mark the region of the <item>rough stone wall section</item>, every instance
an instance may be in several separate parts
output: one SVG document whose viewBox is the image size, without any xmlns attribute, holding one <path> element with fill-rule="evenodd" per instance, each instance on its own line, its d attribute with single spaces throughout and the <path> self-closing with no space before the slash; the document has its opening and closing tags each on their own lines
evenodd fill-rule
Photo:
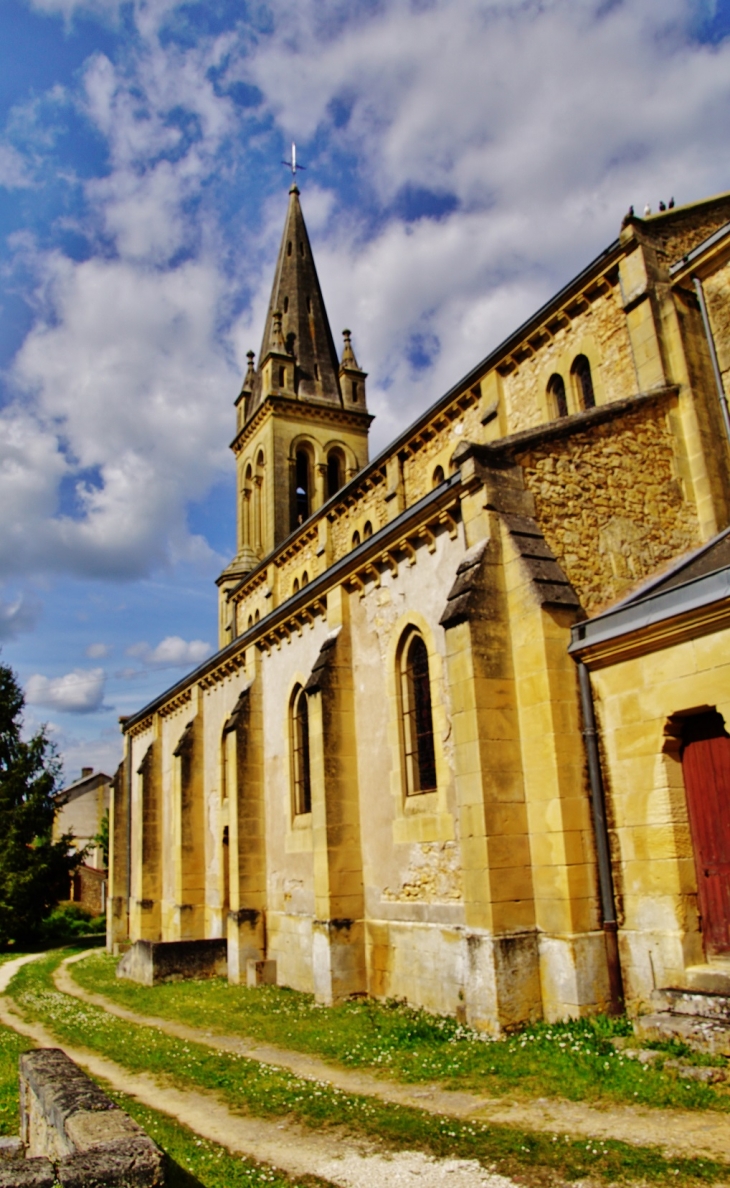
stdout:
<svg viewBox="0 0 730 1188">
<path fill-rule="evenodd" d="M 115 976 L 149 986 L 163 982 L 227 976 L 227 942 L 225 938 L 204 939 L 166 942 L 136 941 L 120 961 Z"/>
<path fill-rule="evenodd" d="M 712 330 L 726 397 L 730 399 L 730 262 L 717 271 L 704 282 L 705 296 L 707 301 Z"/>
<path fill-rule="evenodd" d="M 625 595 L 629 590 L 701 542 L 695 509 L 686 502 L 676 473 L 674 452 L 666 414 L 659 410 L 649 416 L 644 410 L 626 416 L 620 423 L 598 425 L 581 437 L 548 443 L 520 456 L 527 488 L 535 497 L 536 521 L 587 612 L 593 614 Z"/>
<path fill-rule="evenodd" d="M 131 1118 L 112 1101 L 59 1049 L 39 1049 L 21 1055 L 20 1062 L 21 1145 L 15 1157 L 0 1159 L 0 1185 L 4 1188 L 19 1188 L 27 1185 L 42 1188 L 60 1185 L 64 1188 L 160 1188 L 165 1183 L 164 1156 L 158 1147 Z"/>
</svg>

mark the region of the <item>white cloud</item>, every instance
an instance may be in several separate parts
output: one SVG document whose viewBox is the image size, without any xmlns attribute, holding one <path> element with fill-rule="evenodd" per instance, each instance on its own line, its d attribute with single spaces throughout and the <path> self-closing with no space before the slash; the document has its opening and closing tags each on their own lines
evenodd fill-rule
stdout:
<svg viewBox="0 0 730 1188">
<path fill-rule="evenodd" d="M 210 644 L 201 640 L 186 641 L 178 636 L 169 636 L 164 639 L 153 649 L 144 641 L 131 646 L 127 650 L 127 654 L 139 660 L 147 666 L 155 668 L 188 667 L 200 664 L 212 653 L 213 649 Z"/>
<path fill-rule="evenodd" d="M 86 655 L 91 659 L 104 659 L 111 653 L 112 647 L 106 643 L 97 642 L 89 645 L 86 649 Z"/>
<path fill-rule="evenodd" d="M 35 627 L 41 611 L 41 604 L 33 598 L 21 593 L 15 598 L 9 601 L 0 599 L 0 640 L 7 640 L 15 638 L 21 632 L 31 631 Z"/>
<path fill-rule="evenodd" d="M 107 147 L 109 171 L 83 182 L 91 256 L 78 262 L 58 252 L 29 254 L 37 271 L 36 320 L 11 370 L 20 398 L 0 415 L 0 500 L 13 513 L 0 521 L 0 562 L 10 572 L 52 570 L 119 579 L 135 578 L 180 558 L 211 558 L 204 541 L 187 530 L 186 511 L 231 464 L 227 449 L 233 423 L 231 405 L 248 345 L 258 346 L 284 208 L 284 194 L 263 200 L 263 227 L 246 231 L 246 253 L 212 194 L 215 180 L 248 152 L 280 156 L 276 136 L 309 140 L 302 194 L 333 329 L 350 324 L 360 363 L 368 370 L 373 450 L 379 449 L 613 237 L 629 204 L 696 198 L 730 186 L 730 41 L 706 46 L 693 39 L 696 0 L 607 4 L 602 0 L 450 0 L 394 0 L 345 10 L 334 0 L 278 0 L 268 6 L 269 25 L 256 31 L 231 17 L 228 31 L 181 44 L 159 32 L 175 0 L 153 0 L 128 6 L 137 29 L 117 62 L 100 52 L 87 61 L 75 100 Z M 452 194 L 456 208 L 440 219 L 404 220 L 397 202 L 407 186 Z M 275 133 L 252 127 L 224 92 L 236 78 L 258 86 Z M 71 18 L 76 11 L 115 15 L 116 0 L 34 0 L 37 9 Z M 344 178 L 341 193 L 321 182 L 338 152 L 357 162 L 357 178 Z M 64 480 L 76 507 L 59 511 L 58 491 Z M 416 367 L 412 348 L 426 343 L 430 361 Z M 253 293 L 249 309 L 234 317 L 243 293 Z"/>
<path fill-rule="evenodd" d="M 26 700 L 29 705 L 42 706 L 69 713 L 90 713 L 100 708 L 103 701 L 105 678 L 104 670 L 100 668 L 87 670 L 79 669 L 58 678 L 49 678 L 39 674 L 31 675 L 26 686 Z"/>
<path fill-rule="evenodd" d="M 28 188 L 32 183 L 24 157 L 11 145 L 0 143 L 0 187 L 10 189 Z"/>
</svg>

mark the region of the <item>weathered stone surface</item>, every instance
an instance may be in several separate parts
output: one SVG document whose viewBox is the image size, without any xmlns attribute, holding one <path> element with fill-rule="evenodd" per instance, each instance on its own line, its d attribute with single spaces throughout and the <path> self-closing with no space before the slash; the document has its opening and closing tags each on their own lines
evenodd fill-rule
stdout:
<svg viewBox="0 0 730 1188">
<path fill-rule="evenodd" d="M 27 1159 L 0 1160 L 0 1188 L 52 1188 L 57 1183 L 53 1165 L 50 1160 L 44 1157 L 36 1157 Z"/>
<path fill-rule="evenodd" d="M 164 1183 L 164 1158 L 158 1147 L 127 1114 L 123 1111 L 59 1049 L 39 1049 L 20 1056 L 21 1119 L 22 1136 L 31 1159 L 0 1160 L 0 1186 L 60 1184 L 75 1188 L 156 1188 Z M 21 1168 L 20 1179 L 2 1180 L 3 1175 Z"/>
<path fill-rule="evenodd" d="M 57 1162 L 57 1180 L 65 1188 L 159 1188 L 165 1183 L 164 1168 L 164 1157 L 159 1149 L 146 1135 L 109 1144 L 70 1157 Z"/>
<path fill-rule="evenodd" d="M 227 943 L 225 938 L 212 939 L 162 942 L 137 941 L 122 958 L 117 967 L 117 976 L 147 985 L 193 978 L 206 978 L 227 975 Z"/>
<path fill-rule="evenodd" d="M 0 1160 L 4 1159 L 23 1158 L 25 1154 L 24 1145 L 20 1136 L 0 1136 Z"/>
</svg>

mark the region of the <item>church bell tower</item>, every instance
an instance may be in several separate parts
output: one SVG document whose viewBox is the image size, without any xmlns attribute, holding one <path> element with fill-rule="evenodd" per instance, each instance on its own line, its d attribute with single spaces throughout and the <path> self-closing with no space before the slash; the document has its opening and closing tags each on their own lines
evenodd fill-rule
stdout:
<svg viewBox="0 0 730 1188">
<path fill-rule="evenodd" d="M 226 589 L 256 566 L 367 463 L 370 418 L 366 404 L 365 374 L 356 363 L 349 330 L 345 330 L 342 358 L 338 361 L 296 186 L 290 188 L 288 208 L 257 366 L 253 352 L 248 352 L 249 365 L 237 403 L 237 433 L 231 445 L 237 460 L 237 554 L 218 581 Z"/>
</svg>

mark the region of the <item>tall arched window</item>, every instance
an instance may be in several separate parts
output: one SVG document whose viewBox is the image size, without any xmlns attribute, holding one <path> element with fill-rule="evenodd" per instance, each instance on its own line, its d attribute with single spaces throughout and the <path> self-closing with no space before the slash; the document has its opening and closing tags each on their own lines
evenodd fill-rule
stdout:
<svg viewBox="0 0 730 1188">
<path fill-rule="evenodd" d="M 578 396 L 583 408 L 587 409 L 595 407 L 595 398 L 589 361 L 585 355 L 581 354 L 576 357 L 571 368 L 571 374 L 573 375 Z"/>
<path fill-rule="evenodd" d="M 343 461 L 338 451 L 333 450 L 328 454 L 327 465 L 327 474 L 328 496 L 331 497 L 338 491 L 343 484 L 343 478 L 344 470 Z"/>
<path fill-rule="evenodd" d="M 256 472 L 254 480 L 254 506 L 253 529 L 253 545 L 258 554 L 262 552 L 264 545 L 264 503 L 265 495 L 264 486 L 265 464 L 264 452 L 260 450 L 256 459 Z"/>
<path fill-rule="evenodd" d="M 252 479 L 252 469 L 250 463 L 246 468 L 242 492 L 241 513 L 241 543 L 242 547 L 250 546 L 252 542 L 251 519 L 251 499 L 253 486 Z"/>
<path fill-rule="evenodd" d="M 547 390 L 552 406 L 553 415 L 557 417 L 564 417 L 568 415 L 568 410 L 566 393 L 564 380 L 559 373 L 554 373 L 548 382 Z"/>
<path fill-rule="evenodd" d="M 434 489 L 442 484 L 445 480 L 445 474 L 442 466 L 438 465 L 433 472 L 432 481 L 432 486 Z"/>
<path fill-rule="evenodd" d="M 305 522 L 309 517 L 311 509 L 311 472 L 309 452 L 305 449 L 301 448 L 296 451 L 295 462 L 295 485 L 292 529 Z"/>
<path fill-rule="evenodd" d="M 293 799 L 294 813 L 299 815 L 311 812 L 311 788 L 309 730 L 307 696 L 302 687 L 298 686 L 294 692 L 291 705 L 291 744 Z"/>
<path fill-rule="evenodd" d="M 407 641 L 401 655 L 400 673 L 402 722 L 407 795 L 412 795 L 435 790 L 437 786 L 428 656 L 425 643 L 420 634 L 414 632 Z"/>
</svg>

